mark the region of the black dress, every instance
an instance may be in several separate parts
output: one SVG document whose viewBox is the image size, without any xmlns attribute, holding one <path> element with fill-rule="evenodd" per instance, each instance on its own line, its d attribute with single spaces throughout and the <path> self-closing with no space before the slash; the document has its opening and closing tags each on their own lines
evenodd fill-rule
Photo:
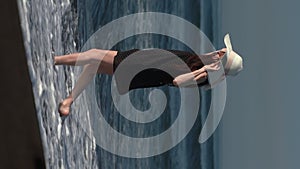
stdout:
<svg viewBox="0 0 300 169">
<path fill-rule="evenodd" d="M 125 51 L 118 51 L 116 56 L 114 57 L 113 68 L 116 84 L 120 94 L 124 94 L 130 90 L 140 88 L 155 87 L 165 85 L 169 85 L 173 86 L 173 80 L 176 76 L 193 71 L 199 69 L 204 66 L 204 65 L 198 55 L 189 52 L 177 50 L 168 50 L 148 49 L 144 50 L 136 49 Z M 134 76 L 130 83 L 129 88 L 123 83 L 125 76 L 124 71 L 129 71 L 129 69 L 141 66 L 147 68 L 141 71 Z M 125 64 L 122 70 L 123 71 L 122 75 L 119 73 L 115 73 L 118 67 L 128 56 L 133 56 L 134 60 Z M 160 66 L 165 67 L 173 72 L 173 77 L 168 73 L 162 70 L 155 68 L 150 68 L 154 66 Z M 197 85 L 202 85 L 208 83 L 206 81 Z M 177 58 L 179 58 L 184 62 L 179 63 Z M 171 57 L 164 57 L 169 54 Z M 138 55 L 135 55 L 137 51 Z"/>
</svg>

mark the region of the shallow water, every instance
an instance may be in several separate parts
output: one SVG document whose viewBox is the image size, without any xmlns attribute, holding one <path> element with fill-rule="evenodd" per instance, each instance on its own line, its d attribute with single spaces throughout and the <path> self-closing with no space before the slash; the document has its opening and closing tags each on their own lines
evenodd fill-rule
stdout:
<svg viewBox="0 0 300 169">
<path fill-rule="evenodd" d="M 93 0 L 89 1 L 49 0 L 41 1 L 37 0 L 19 1 L 19 7 L 29 70 L 33 87 L 35 101 L 44 149 L 47 168 L 102 168 L 106 169 L 115 168 L 164 168 L 181 169 L 198 168 L 209 169 L 214 168 L 214 141 L 213 137 L 207 142 L 200 145 L 198 139 L 202 124 L 205 118 L 209 101 L 209 93 L 201 90 L 201 109 L 195 124 L 185 139 L 172 149 L 162 154 L 146 158 L 127 158 L 112 154 L 97 145 L 90 121 L 93 118 L 89 115 L 99 107 L 105 119 L 115 130 L 132 137 L 147 137 L 155 135 L 167 130 L 177 117 L 180 104 L 180 95 L 178 89 L 165 86 L 159 88 L 165 92 L 168 99 L 167 108 L 159 119 L 147 124 L 134 123 L 124 118 L 115 108 L 111 97 L 110 86 L 111 76 L 97 76 L 93 82 L 96 92 L 91 94 L 89 89 L 78 98 L 72 108 L 72 114 L 63 121 L 58 115 L 57 108 L 58 104 L 71 90 L 81 69 L 67 66 L 53 66 L 53 56 L 79 51 L 86 40 L 99 28 L 109 22 L 122 16 L 138 12 L 150 11 L 170 13 L 182 17 L 200 27 L 200 19 L 207 21 L 209 17 L 203 18 L 200 14 L 209 15 L 208 7 L 213 4 L 206 4 L 199 0 L 189 1 L 173 1 L 169 0 L 148 2 L 120 0 L 114 1 L 103 1 Z M 133 48 L 156 48 L 189 50 L 185 45 L 174 39 L 160 35 L 143 34 L 125 39 L 113 47 L 114 50 L 125 50 Z M 130 93 L 132 103 L 137 109 L 144 110 L 149 109 L 148 94 L 153 89 L 139 89 Z M 209 37 L 213 37 L 213 31 L 205 32 Z M 96 103 L 90 100 L 91 95 L 97 98 Z M 140 147 L 146 152 L 152 147 Z M 205 29 L 212 30 L 211 25 L 207 25 Z M 130 146 L 127 151 L 131 151 Z M 201 11 L 196 13 L 193 11 Z"/>
</svg>

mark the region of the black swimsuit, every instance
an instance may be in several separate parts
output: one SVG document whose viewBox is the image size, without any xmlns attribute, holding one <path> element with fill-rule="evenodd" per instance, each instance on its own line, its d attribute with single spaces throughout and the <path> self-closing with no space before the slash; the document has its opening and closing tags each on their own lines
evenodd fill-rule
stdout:
<svg viewBox="0 0 300 169">
<path fill-rule="evenodd" d="M 171 68 L 175 72 L 175 76 L 176 76 L 193 71 L 199 69 L 204 66 L 198 55 L 189 52 L 176 50 L 164 50 L 177 56 L 185 63 L 189 70 L 181 64 L 174 62 L 174 60 L 179 58 L 172 57 L 175 59 L 163 60 L 162 54 L 158 52 L 153 52 L 153 54 L 149 53 L 152 49 L 143 50 L 135 49 L 125 51 L 118 51 L 116 56 L 114 57 L 113 68 L 114 73 L 122 61 L 135 52 L 139 51 L 139 54 L 143 54 L 142 51 L 147 51 L 147 57 L 154 59 L 144 59 L 138 60 L 137 57 L 135 63 L 131 63 L 125 66 L 131 67 L 135 67 L 137 64 L 141 64 L 149 69 L 143 70 L 134 76 L 134 77 L 131 81 L 129 86 L 129 90 L 138 88 L 155 87 L 165 85 L 173 85 L 173 77 L 169 74 L 164 71 L 158 69 L 152 68 L 148 68 L 152 65 L 156 64 L 163 64 L 163 66 L 167 66 Z M 119 93 L 123 94 L 127 92 L 122 85 L 122 78 L 119 74 L 114 74 L 116 82 L 117 87 L 119 91 Z M 202 83 L 207 83 L 206 81 Z M 201 83 L 197 85 L 202 85 Z"/>
</svg>

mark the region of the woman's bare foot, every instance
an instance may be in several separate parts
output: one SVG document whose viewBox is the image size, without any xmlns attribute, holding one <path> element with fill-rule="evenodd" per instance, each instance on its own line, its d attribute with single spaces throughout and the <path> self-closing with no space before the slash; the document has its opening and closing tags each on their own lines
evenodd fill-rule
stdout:
<svg viewBox="0 0 300 169">
<path fill-rule="evenodd" d="M 59 111 L 61 117 L 64 116 L 68 116 L 70 112 L 70 107 L 73 102 L 73 99 L 71 98 L 66 98 L 66 99 L 62 101 L 59 105 L 58 111 Z"/>
</svg>

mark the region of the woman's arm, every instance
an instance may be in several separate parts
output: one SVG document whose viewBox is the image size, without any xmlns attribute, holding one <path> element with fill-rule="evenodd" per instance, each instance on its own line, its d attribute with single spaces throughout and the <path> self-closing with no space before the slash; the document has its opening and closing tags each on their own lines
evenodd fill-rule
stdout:
<svg viewBox="0 0 300 169">
<path fill-rule="evenodd" d="M 206 81 L 207 80 L 208 72 L 206 71 L 216 71 L 220 69 L 220 62 L 216 62 L 209 65 L 206 65 L 199 69 L 192 72 L 180 75 L 174 78 L 173 83 L 173 85 L 180 87 L 194 87 L 194 86 L 202 83 Z"/>
</svg>

